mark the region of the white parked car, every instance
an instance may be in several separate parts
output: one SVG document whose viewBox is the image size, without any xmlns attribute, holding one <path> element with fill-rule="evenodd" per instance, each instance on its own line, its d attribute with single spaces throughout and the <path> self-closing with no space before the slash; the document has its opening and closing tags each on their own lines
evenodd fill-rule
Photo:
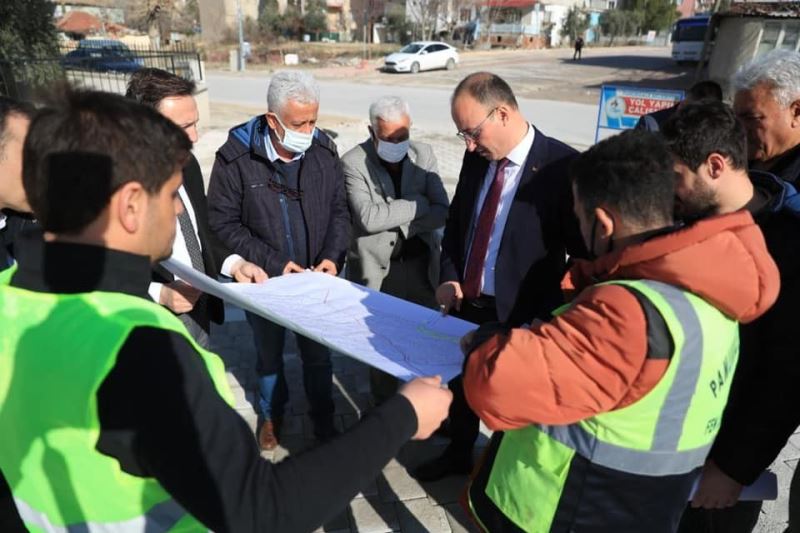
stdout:
<svg viewBox="0 0 800 533">
<path fill-rule="evenodd" d="M 408 44 L 399 51 L 391 54 L 385 58 L 384 67 L 385 71 L 418 73 L 423 70 L 429 70 L 443 68 L 449 70 L 454 69 L 458 63 L 459 59 L 458 50 L 443 42 L 421 41 Z"/>
</svg>

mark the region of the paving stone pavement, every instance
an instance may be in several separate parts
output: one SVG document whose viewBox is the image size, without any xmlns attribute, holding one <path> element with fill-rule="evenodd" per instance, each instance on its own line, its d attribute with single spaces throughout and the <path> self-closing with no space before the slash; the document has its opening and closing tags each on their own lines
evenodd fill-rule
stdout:
<svg viewBox="0 0 800 533">
<path fill-rule="evenodd" d="M 446 445 L 446 440 L 434 438 L 428 441 L 407 443 L 374 481 L 363 488 L 340 515 L 316 531 L 341 533 L 350 532 L 376 533 L 385 532 L 410 532 L 457 533 L 476 531 L 457 501 L 466 481 L 466 476 L 448 478 L 435 483 L 421 484 L 408 475 L 406 467 L 413 467 L 440 453 Z M 255 351 L 250 330 L 241 311 L 234 308 L 226 308 L 226 324 L 213 329 L 211 338 L 213 350 L 224 359 L 236 400 L 236 409 L 255 432 L 257 417 L 255 410 Z M 280 447 L 275 452 L 263 454 L 266 458 L 277 462 L 314 445 L 311 423 L 306 413 L 308 407 L 302 387 L 301 363 L 297 355 L 294 340 L 290 333 L 286 345 L 285 367 L 290 395 L 290 414 L 285 420 Z M 343 355 L 335 354 L 333 358 L 334 374 L 334 400 L 336 407 L 335 422 L 340 431 L 351 427 L 369 406 L 369 383 L 367 366 Z M 800 457 L 800 433 L 794 435 L 771 468 L 779 477 L 779 500 L 764 503 L 756 533 L 784 533 L 788 517 L 788 488 L 792 473 Z M 475 452 L 477 457 L 488 442 L 489 431 L 482 426 L 482 434 Z"/>
</svg>

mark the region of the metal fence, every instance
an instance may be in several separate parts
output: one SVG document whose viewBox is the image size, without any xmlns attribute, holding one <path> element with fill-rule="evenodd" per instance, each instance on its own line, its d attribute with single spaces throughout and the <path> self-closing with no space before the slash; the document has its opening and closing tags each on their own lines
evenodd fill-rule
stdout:
<svg viewBox="0 0 800 533">
<path fill-rule="evenodd" d="M 131 73 L 143 67 L 160 68 L 189 80 L 202 81 L 204 77 L 199 53 L 192 46 L 174 45 L 164 49 L 156 49 L 141 47 L 121 47 L 117 44 L 103 48 L 102 43 L 115 41 L 93 42 L 91 47 L 81 47 L 76 44 L 62 46 L 58 57 L 22 57 L 0 58 L 0 93 L 21 99 L 32 99 L 39 90 L 60 82 L 68 82 L 71 86 L 124 94 Z"/>
</svg>

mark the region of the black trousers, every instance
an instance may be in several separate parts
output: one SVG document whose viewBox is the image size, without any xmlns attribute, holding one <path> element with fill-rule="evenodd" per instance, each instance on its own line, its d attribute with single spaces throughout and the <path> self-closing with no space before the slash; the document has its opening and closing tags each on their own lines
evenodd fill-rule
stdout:
<svg viewBox="0 0 800 533">
<path fill-rule="evenodd" d="M 458 375 L 447 384 L 454 396 L 449 411 L 451 442 L 448 448 L 448 453 L 464 456 L 471 455 L 475 443 L 479 435 L 480 421 L 477 415 L 472 411 L 467 403 L 464 392 L 462 376 Z M 479 325 L 498 321 L 496 308 L 492 305 L 478 307 L 472 302 L 466 300 L 462 302 L 461 310 L 452 312 L 453 316 Z"/>
</svg>

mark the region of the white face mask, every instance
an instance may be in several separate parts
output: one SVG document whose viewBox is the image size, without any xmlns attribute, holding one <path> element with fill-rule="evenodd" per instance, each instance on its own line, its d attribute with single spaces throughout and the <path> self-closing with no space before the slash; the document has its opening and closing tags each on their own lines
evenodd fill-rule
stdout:
<svg viewBox="0 0 800 533">
<path fill-rule="evenodd" d="M 409 149 L 409 139 L 398 143 L 392 143 L 378 139 L 377 153 L 380 158 L 381 159 L 389 163 L 398 163 L 405 157 Z"/>
<path fill-rule="evenodd" d="M 281 145 L 288 151 L 294 153 L 302 153 L 309 149 L 312 143 L 314 133 L 316 128 L 310 133 L 297 132 L 286 127 L 276 113 L 275 117 L 284 130 L 284 134 L 283 139 L 280 140 Z"/>
</svg>

